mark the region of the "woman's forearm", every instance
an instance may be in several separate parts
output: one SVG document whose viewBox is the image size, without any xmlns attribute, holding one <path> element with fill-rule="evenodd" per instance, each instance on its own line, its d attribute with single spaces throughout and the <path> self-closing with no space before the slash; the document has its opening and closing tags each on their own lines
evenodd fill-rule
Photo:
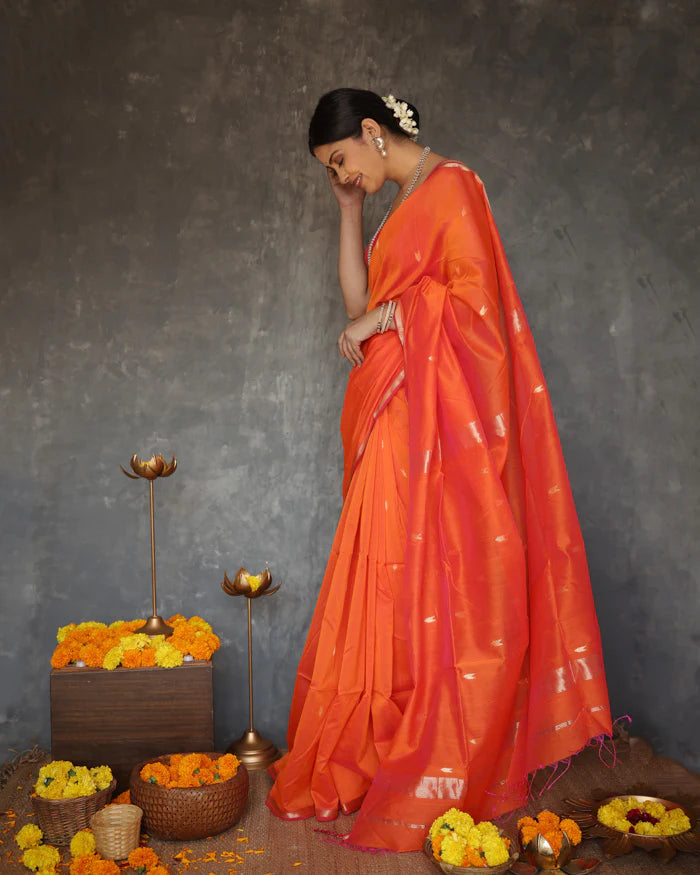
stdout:
<svg viewBox="0 0 700 875">
<path fill-rule="evenodd" d="M 347 314 L 350 319 L 355 319 L 365 312 L 369 297 L 366 265 L 364 260 L 362 218 L 362 204 L 341 209 L 339 254 L 338 259 L 338 274 Z"/>
</svg>

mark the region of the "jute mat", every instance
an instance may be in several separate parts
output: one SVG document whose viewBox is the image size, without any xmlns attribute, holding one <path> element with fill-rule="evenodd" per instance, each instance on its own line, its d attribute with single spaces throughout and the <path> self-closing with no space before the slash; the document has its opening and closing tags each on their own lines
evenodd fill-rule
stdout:
<svg viewBox="0 0 700 875">
<path fill-rule="evenodd" d="M 263 802 L 272 781 L 265 772 L 251 772 L 251 791 L 243 817 L 237 825 L 219 836 L 195 842 L 167 842 L 151 838 L 148 842 L 172 873 L 199 873 L 203 875 L 280 875 L 285 872 L 306 875 L 368 875 L 388 875 L 395 873 L 435 875 L 438 871 L 422 853 L 398 854 L 373 854 L 341 848 L 326 841 L 320 830 L 325 828 L 341 834 L 350 831 L 354 818 L 341 816 L 331 824 L 320 824 L 314 820 L 285 823 L 271 815 Z M 611 753 L 589 747 L 574 758 L 570 767 L 549 790 L 541 792 L 551 777 L 551 770 L 542 770 L 533 784 L 533 800 L 504 824 L 504 829 L 514 835 L 515 819 L 525 813 L 534 814 L 545 807 L 562 814 L 565 797 L 586 797 L 598 787 L 621 794 L 637 783 L 652 784 L 661 796 L 673 796 L 676 791 L 700 796 L 700 778 L 673 761 L 655 755 L 643 740 L 618 740 L 616 747 L 617 763 L 610 769 Z M 27 873 L 20 861 L 13 835 L 25 823 L 34 821 L 29 798 L 39 767 L 38 762 L 19 762 L 11 768 L 3 767 L 2 777 L 6 782 L 0 793 L 0 873 Z M 628 855 L 605 860 L 598 840 L 588 840 L 577 848 L 577 856 L 602 859 L 601 863 L 594 871 L 603 875 L 630 875 L 700 873 L 700 855 L 680 853 L 669 863 L 661 863 L 640 849 Z M 69 866 L 64 861 L 58 871 L 66 874 Z M 67 852 L 62 850 L 62 858 L 67 861 Z"/>
</svg>

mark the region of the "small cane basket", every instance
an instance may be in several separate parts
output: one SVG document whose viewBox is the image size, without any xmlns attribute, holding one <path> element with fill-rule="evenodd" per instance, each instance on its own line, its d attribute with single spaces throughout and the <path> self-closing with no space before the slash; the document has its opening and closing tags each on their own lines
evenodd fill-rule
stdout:
<svg viewBox="0 0 700 875">
<path fill-rule="evenodd" d="M 93 832 L 97 851 L 102 857 L 114 860 L 126 859 L 130 853 L 139 846 L 141 821 L 143 812 L 138 806 L 131 804 L 114 804 L 103 808 L 92 816 L 90 820 L 90 826 Z"/>
<path fill-rule="evenodd" d="M 116 787 L 116 779 L 109 786 L 90 795 L 71 798 L 48 799 L 32 794 L 31 801 L 45 843 L 56 845 L 68 844 L 76 832 L 89 827 L 91 816 L 109 803 Z"/>
<path fill-rule="evenodd" d="M 132 770 L 130 777 L 130 799 L 143 810 L 145 827 L 150 835 L 167 840 L 193 840 L 212 836 L 227 830 L 239 820 L 245 807 L 249 786 L 249 776 L 246 768 L 241 762 L 235 775 L 227 780 L 197 787 L 169 788 L 142 781 L 139 771 L 148 763 L 157 762 L 168 763 L 169 755 L 150 759 L 137 764 Z M 211 758 L 221 757 L 222 753 L 206 753 Z"/>
</svg>

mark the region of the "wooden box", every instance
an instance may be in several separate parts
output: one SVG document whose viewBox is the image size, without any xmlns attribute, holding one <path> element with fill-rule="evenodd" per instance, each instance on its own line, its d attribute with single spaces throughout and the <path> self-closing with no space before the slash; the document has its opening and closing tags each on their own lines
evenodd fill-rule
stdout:
<svg viewBox="0 0 700 875">
<path fill-rule="evenodd" d="M 52 757 L 84 765 L 109 765 L 118 781 L 118 790 L 127 789 L 130 770 L 138 762 L 153 756 L 186 751 L 214 751 L 212 662 L 185 663 L 177 668 L 96 669 L 69 667 L 52 671 L 50 680 Z"/>
</svg>

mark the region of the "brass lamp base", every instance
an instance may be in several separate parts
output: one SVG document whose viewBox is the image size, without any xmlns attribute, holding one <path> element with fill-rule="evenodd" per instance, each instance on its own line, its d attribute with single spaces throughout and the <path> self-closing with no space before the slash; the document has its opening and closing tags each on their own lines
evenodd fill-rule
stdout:
<svg viewBox="0 0 700 875">
<path fill-rule="evenodd" d="M 136 634 L 146 634 L 150 636 L 163 635 L 167 637 L 173 634 L 173 628 L 167 625 L 163 619 L 159 616 L 154 615 L 148 618 L 143 626 L 136 630 Z"/>
<path fill-rule="evenodd" d="M 261 737 L 259 733 L 254 728 L 246 731 L 241 738 L 231 743 L 227 749 L 227 753 L 232 753 L 250 770 L 257 770 L 264 769 L 281 756 L 280 752 L 272 742 Z"/>
</svg>

